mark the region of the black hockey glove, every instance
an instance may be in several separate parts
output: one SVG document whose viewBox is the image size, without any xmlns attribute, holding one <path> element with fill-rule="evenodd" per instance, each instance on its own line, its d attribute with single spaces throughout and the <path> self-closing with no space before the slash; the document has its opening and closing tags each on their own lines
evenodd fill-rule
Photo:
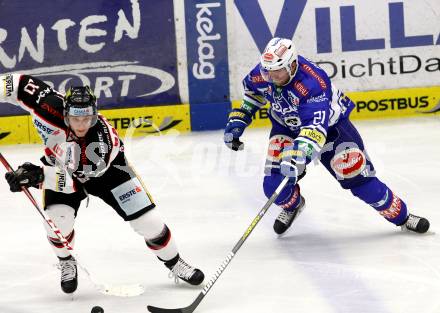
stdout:
<svg viewBox="0 0 440 313">
<path fill-rule="evenodd" d="M 22 165 L 18 167 L 18 169 L 14 172 L 8 172 L 4 175 L 9 185 L 12 192 L 20 192 L 22 187 L 28 187 L 26 188 L 32 187 L 39 188 L 39 184 L 43 183 L 44 177 L 44 173 L 42 168 L 31 163 L 27 162 Z"/>
</svg>

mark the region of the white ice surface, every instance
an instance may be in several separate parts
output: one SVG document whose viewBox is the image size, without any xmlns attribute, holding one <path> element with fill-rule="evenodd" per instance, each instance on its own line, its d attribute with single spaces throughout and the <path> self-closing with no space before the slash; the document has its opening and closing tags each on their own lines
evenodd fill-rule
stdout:
<svg viewBox="0 0 440 313">
<path fill-rule="evenodd" d="M 433 116 L 425 118 L 374 122 L 357 122 L 379 177 L 407 202 L 410 211 L 430 218 L 432 234 L 420 235 L 403 233 L 381 217 L 372 209 L 339 187 L 322 165 L 309 167 L 307 177 L 300 183 L 308 206 L 287 235 L 279 240 L 271 227 L 279 209 L 272 207 L 196 311 L 208 313 L 234 312 L 401 313 L 440 313 L 440 244 L 438 232 L 440 221 L 440 117 Z M 98 294 L 81 271 L 78 290 L 73 297 L 64 295 L 59 288 L 59 272 L 54 266 L 56 259 L 47 242 L 40 217 L 24 195 L 10 193 L 3 178 L 0 178 L 0 313 L 88 313 L 94 305 L 101 305 L 107 313 L 144 313 L 148 304 L 172 308 L 190 305 L 202 288 L 182 284 L 175 286 L 164 267 L 146 247 L 142 239 L 108 207 L 100 199 L 92 198 L 89 207 L 81 206 L 76 225 L 76 249 L 82 262 L 97 279 L 107 283 L 142 283 L 147 290 L 141 297 L 119 298 Z M 223 146 L 221 131 L 144 138 L 126 141 L 129 158 L 143 178 L 177 242 L 183 258 L 203 269 L 209 280 L 266 201 L 261 187 L 263 166 L 267 147 L 268 129 L 247 130 L 243 138 L 246 144 L 245 152 L 235 153 Z M 16 166 L 26 161 L 37 162 L 42 152 L 41 146 L 0 147 L 1 152 Z"/>
</svg>

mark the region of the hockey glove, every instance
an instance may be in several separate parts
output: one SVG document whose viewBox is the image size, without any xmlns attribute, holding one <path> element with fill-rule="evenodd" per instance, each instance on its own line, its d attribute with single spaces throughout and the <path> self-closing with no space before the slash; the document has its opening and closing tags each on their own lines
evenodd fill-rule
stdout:
<svg viewBox="0 0 440 313">
<path fill-rule="evenodd" d="M 18 167 L 18 169 L 14 172 L 8 172 L 4 175 L 9 185 L 12 192 L 20 192 L 23 186 L 28 188 L 31 187 L 39 188 L 39 185 L 43 182 L 44 178 L 44 173 L 42 168 L 31 163 L 27 162 L 22 165 Z"/>
<path fill-rule="evenodd" d="M 227 146 L 234 151 L 243 150 L 244 144 L 239 139 L 243 133 L 245 129 L 252 121 L 252 117 L 249 113 L 244 110 L 240 109 L 233 109 L 229 115 L 227 124 L 225 128 L 224 135 L 224 141 Z"/>
<path fill-rule="evenodd" d="M 291 156 L 297 154 L 293 148 L 295 146 L 289 146 L 283 150 L 281 154 L 280 173 L 285 176 L 289 178 L 290 182 L 295 184 L 306 175 L 306 164 L 301 163 L 297 164 L 296 160 Z"/>
</svg>

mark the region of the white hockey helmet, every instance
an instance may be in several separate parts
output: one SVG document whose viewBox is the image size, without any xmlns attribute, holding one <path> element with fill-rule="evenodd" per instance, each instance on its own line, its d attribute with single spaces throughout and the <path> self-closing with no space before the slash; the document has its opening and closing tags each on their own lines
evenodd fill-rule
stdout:
<svg viewBox="0 0 440 313">
<path fill-rule="evenodd" d="M 260 68 L 261 73 L 266 80 L 270 81 L 269 77 L 268 72 L 282 69 L 286 69 L 286 70 L 289 75 L 289 79 L 286 85 L 292 80 L 296 73 L 297 69 L 292 73 L 291 68 L 293 62 L 297 62 L 298 56 L 295 46 L 292 41 L 293 40 L 288 39 L 275 37 L 270 40 L 260 58 L 261 67 Z"/>
</svg>

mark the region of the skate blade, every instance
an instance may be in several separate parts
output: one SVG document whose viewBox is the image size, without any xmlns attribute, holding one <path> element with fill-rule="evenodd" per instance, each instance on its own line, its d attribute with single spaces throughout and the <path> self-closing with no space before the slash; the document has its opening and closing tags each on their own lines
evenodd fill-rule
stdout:
<svg viewBox="0 0 440 313">
<path fill-rule="evenodd" d="M 427 232 L 423 233 L 419 233 L 412 231 L 409 230 L 401 226 L 400 227 L 400 232 L 405 234 L 421 236 L 431 236 L 436 235 L 436 232 L 434 231 L 428 230 Z"/>
<path fill-rule="evenodd" d="M 145 290 L 143 286 L 139 284 L 134 284 L 130 285 L 102 285 L 98 286 L 98 291 L 106 295 L 121 297 L 133 297 L 141 295 L 145 292 Z"/>
</svg>

